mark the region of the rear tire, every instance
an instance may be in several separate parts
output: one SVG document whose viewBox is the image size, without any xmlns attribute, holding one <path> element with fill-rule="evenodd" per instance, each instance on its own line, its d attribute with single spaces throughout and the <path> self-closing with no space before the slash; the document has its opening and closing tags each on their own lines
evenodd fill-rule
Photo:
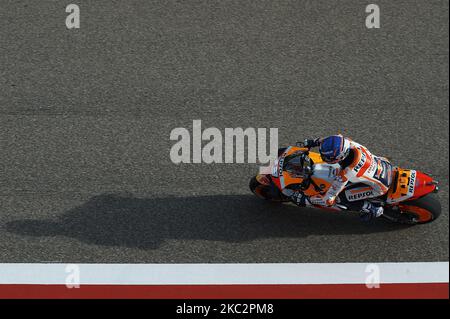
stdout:
<svg viewBox="0 0 450 319">
<path fill-rule="evenodd" d="M 418 199 L 404 202 L 400 204 L 401 215 L 411 220 L 411 224 L 423 224 L 428 223 L 435 220 L 440 216 L 441 212 L 441 205 L 439 201 L 433 193 L 427 195 Z"/>
</svg>

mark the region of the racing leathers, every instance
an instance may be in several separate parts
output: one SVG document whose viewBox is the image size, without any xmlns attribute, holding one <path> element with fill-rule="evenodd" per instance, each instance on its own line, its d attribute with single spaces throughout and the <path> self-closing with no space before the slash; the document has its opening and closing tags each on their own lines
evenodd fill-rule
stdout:
<svg viewBox="0 0 450 319">
<path fill-rule="evenodd" d="M 311 205 L 318 205 L 332 208 L 336 207 L 336 203 L 340 203 L 354 210 L 358 210 L 364 213 L 369 212 L 377 217 L 383 213 L 382 207 L 375 207 L 364 199 L 372 198 L 384 195 L 388 190 L 392 180 L 392 166 L 386 158 L 373 155 L 367 148 L 349 139 L 350 145 L 350 151 L 347 157 L 342 160 L 339 164 L 340 168 L 326 193 L 322 195 L 317 195 L 306 198 L 306 196 L 299 192 L 295 192 L 290 195 L 295 204 L 302 206 Z M 320 138 L 309 145 L 311 147 L 320 146 Z M 343 196 L 338 195 L 345 189 Z"/>
</svg>

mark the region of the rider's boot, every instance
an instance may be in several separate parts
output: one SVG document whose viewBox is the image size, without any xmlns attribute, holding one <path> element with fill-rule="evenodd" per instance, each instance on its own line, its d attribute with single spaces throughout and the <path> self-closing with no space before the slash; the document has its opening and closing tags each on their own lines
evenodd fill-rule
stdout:
<svg viewBox="0 0 450 319">
<path fill-rule="evenodd" d="M 365 201 L 362 208 L 360 212 L 360 218 L 364 221 L 368 221 L 374 218 L 378 218 L 379 217 L 383 214 L 384 210 L 385 209 L 381 206 L 376 205 L 368 201 Z"/>
</svg>

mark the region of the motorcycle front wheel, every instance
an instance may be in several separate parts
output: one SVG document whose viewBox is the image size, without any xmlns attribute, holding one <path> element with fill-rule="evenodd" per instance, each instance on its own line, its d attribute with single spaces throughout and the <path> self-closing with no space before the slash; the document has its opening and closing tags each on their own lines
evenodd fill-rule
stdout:
<svg viewBox="0 0 450 319">
<path fill-rule="evenodd" d="M 257 176 L 253 176 L 255 177 L 252 177 L 249 183 L 249 187 L 252 192 L 258 197 L 265 200 L 281 202 L 282 201 L 289 201 L 289 199 L 281 193 L 281 192 L 273 183 L 269 183 L 268 185 L 260 183 L 257 178 Z"/>
</svg>

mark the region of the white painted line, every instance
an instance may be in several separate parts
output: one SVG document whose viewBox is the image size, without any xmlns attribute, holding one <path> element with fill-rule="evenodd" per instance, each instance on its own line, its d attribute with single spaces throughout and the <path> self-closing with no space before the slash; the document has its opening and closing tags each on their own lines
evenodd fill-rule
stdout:
<svg viewBox="0 0 450 319">
<path fill-rule="evenodd" d="M 379 275 L 380 283 L 449 283 L 449 262 L 418 262 L 413 263 L 317 263 L 283 264 L 279 263 L 269 264 L 76 264 L 79 268 L 80 284 L 150 285 L 158 285 L 233 284 L 358 284 L 365 283 L 370 274 L 373 265 L 379 268 Z M 0 284 L 64 284 L 71 271 L 67 264 L 18 264 L 0 264 Z"/>
</svg>

